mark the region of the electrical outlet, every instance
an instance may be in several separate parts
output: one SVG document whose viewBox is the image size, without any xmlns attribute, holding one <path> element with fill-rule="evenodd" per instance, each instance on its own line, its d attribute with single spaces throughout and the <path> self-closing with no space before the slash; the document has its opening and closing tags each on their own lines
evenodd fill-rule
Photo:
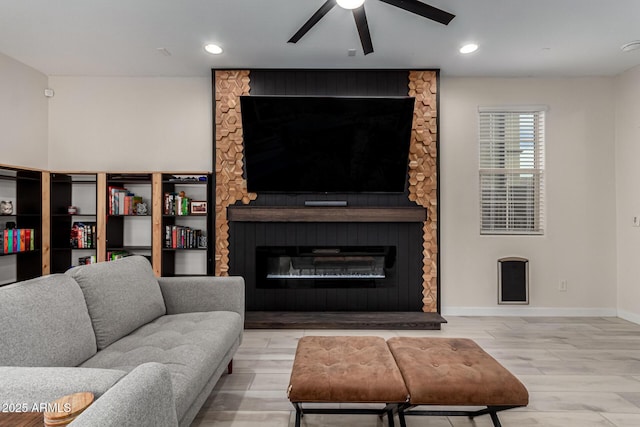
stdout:
<svg viewBox="0 0 640 427">
<path fill-rule="evenodd" d="M 558 291 L 563 292 L 567 292 L 567 280 L 560 280 L 558 286 Z"/>
<path fill-rule="evenodd" d="M 640 227 L 640 215 L 636 216 L 634 216 L 633 221 L 633 226 L 636 227 Z"/>
</svg>

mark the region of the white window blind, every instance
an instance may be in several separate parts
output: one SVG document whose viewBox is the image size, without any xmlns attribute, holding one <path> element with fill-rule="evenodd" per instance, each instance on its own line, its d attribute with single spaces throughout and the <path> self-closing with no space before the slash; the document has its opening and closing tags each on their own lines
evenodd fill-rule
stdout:
<svg viewBox="0 0 640 427">
<path fill-rule="evenodd" d="M 479 112 L 479 169 L 481 234 L 543 234 L 544 230 L 544 123 L 546 107 L 510 107 L 502 108 L 480 107 Z"/>
</svg>

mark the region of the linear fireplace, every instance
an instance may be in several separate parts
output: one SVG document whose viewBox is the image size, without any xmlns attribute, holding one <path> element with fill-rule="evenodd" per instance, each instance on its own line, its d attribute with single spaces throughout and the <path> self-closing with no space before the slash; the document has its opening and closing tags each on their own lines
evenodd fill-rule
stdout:
<svg viewBox="0 0 640 427">
<path fill-rule="evenodd" d="M 255 285 L 259 288 L 370 288 L 396 285 L 396 246 L 261 246 L 256 248 L 257 277 Z"/>
<path fill-rule="evenodd" d="M 426 213 L 425 209 L 417 207 L 391 207 L 385 208 L 345 207 L 339 208 L 234 206 L 228 209 L 229 229 L 230 275 L 241 275 L 246 281 L 246 311 L 421 311 L 423 295 L 423 224 Z"/>
</svg>

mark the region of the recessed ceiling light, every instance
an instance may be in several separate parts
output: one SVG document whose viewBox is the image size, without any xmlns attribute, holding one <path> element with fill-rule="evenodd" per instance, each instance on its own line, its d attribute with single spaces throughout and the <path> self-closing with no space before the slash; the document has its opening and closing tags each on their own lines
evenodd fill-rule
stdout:
<svg viewBox="0 0 640 427">
<path fill-rule="evenodd" d="M 364 3 L 365 0 L 336 0 L 336 3 L 341 7 L 345 9 L 350 9 L 348 10 L 355 9 L 361 7 Z"/>
<path fill-rule="evenodd" d="M 221 54 L 223 51 L 223 49 L 219 46 L 215 44 L 208 44 L 204 46 L 204 48 L 208 53 L 215 54 Z"/>
<path fill-rule="evenodd" d="M 460 53 L 464 54 L 468 54 L 474 52 L 478 49 L 478 45 L 473 43 L 468 43 L 470 44 L 466 44 L 459 49 Z"/>
<path fill-rule="evenodd" d="M 625 44 L 621 46 L 621 50 L 627 52 L 636 50 L 640 49 L 640 40 L 636 40 Z"/>
</svg>

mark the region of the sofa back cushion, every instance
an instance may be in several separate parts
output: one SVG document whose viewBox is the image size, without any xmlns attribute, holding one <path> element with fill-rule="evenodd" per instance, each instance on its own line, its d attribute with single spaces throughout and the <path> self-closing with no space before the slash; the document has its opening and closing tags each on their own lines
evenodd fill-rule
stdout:
<svg viewBox="0 0 640 427">
<path fill-rule="evenodd" d="M 11 366 L 74 367 L 96 354 L 96 340 L 83 294 L 78 285 L 72 278 L 61 274 L 55 274 L 0 287 L 0 365 Z"/>
<path fill-rule="evenodd" d="M 116 261 L 104 262 L 76 267 L 64 273 L 75 279 L 82 289 L 95 334 L 98 350 L 102 349 L 136 329 L 166 313 L 164 301 L 159 285 L 154 275 L 150 264 L 147 259 L 141 256 L 131 256 Z"/>
</svg>

